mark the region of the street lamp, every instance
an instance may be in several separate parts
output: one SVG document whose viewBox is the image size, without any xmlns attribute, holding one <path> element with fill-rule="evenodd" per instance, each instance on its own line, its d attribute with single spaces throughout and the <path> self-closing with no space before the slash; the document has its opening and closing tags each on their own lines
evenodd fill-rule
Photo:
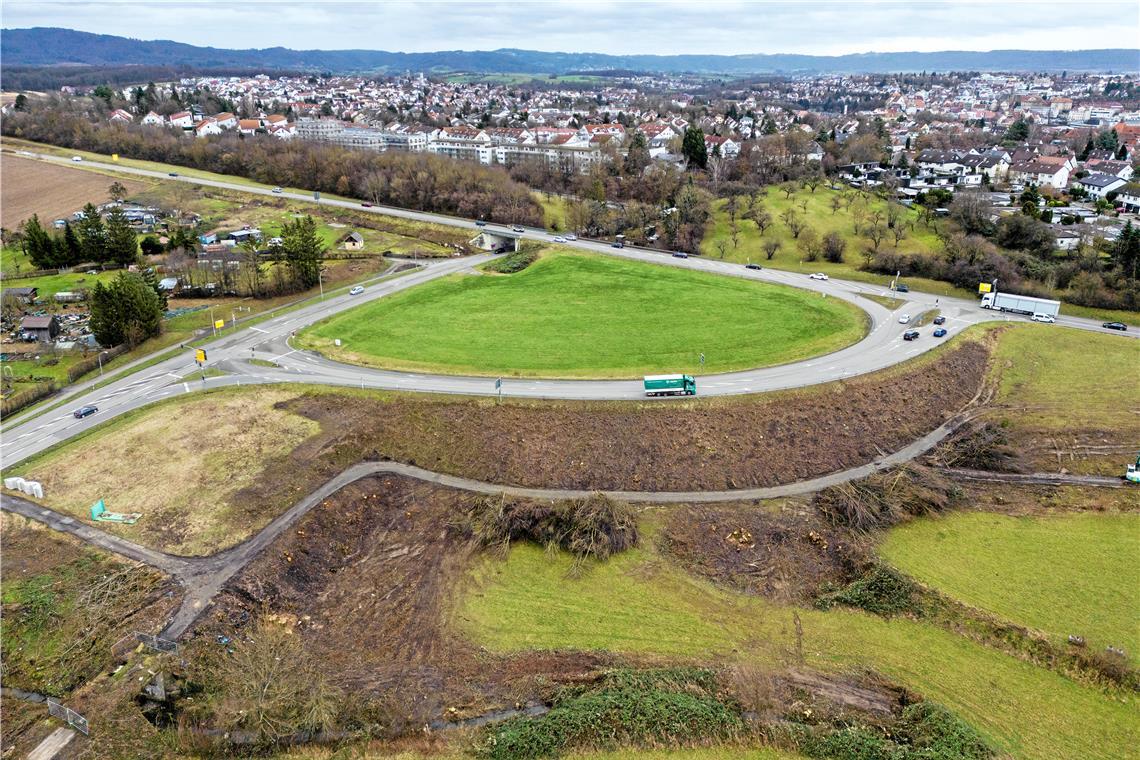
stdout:
<svg viewBox="0 0 1140 760">
<path fill-rule="evenodd" d="M 103 374 L 102 358 L 106 351 L 101 351 L 97 356 L 98 361 L 100 376 L 104 375 Z"/>
</svg>

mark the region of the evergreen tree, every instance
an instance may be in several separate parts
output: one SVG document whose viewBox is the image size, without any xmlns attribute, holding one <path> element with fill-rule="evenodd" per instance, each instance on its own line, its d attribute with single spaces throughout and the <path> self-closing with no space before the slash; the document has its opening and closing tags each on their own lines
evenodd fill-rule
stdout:
<svg viewBox="0 0 1140 760">
<path fill-rule="evenodd" d="M 83 210 L 82 216 L 77 223 L 77 232 L 81 246 L 83 261 L 101 263 L 108 260 L 107 249 L 107 233 L 101 216 L 93 204 L 88 203 Z"/>
<path fill-rule="evenodd" d="M 83 251 L 81 242 L 75 230 L 70 221 L 65 222 L 62 244 L 61 257 L 66 266 L 73 266 L 82 262 L 83 258 Z"/>
<path fill-rule="evenodd" d="M 33 214 L 32 218 L 24 222 L 22 247 L 25 253 L 37 269 L 46 269 L 58 265 L 58 253 L 55 242 L 39 222 L 38 215 Z"/>
<path fill-rule="evenodd" d="M 1091 135 L 1090 135 L 1082 151 L 1078 156 L 1078 160 L 1083 161 L 1087 160 L 1089 155 L 1095 147 L 1094 141 Z"/>
<path fill-rule="evenodd" d="M 694 125 L 686 128 L 683 138 L 682 147 L 682 153 L 690 166 L 696 166 L 700 168 L 706 168 L 708 156 L 703 130 L 699 127 Z"/>
<path fill-rule="evenodd" d="M 1097 135 L 1096 142 L 1096 146 L 1101 149 L 1113 151 L 1117 150 L 1119 139 L 1117 133 L 1112 128 L 1101 132 Z"/>
<path fill-rule="evenodd" d="M 135 346 L 148 338 L 160 334 L 163 311 L 160 300 L 153 289 L 138 275 L 124 272 L 108 285 L 97 283 L 91 294 L 90 307 L 90 327 L 96 339 L 102 346 L 109 347 L 125 343 Z"/>
<path fill-rule="evenodd" d="M 1011 124 L 1004 135 L 1004 141 L 1009 142 L 1021 142 L 1027 140 L 1030 134 L 1030 125 L 1024 118 L 1020 118 Z"/>
<path fill-rule="evenodd" d="M 106 255 L 108 259 L 122 266 L 127 266 L 137 262 L 138 256 L 137 236 L 122 210 L 116 205 L 107 216 L 105 236 L 106 244 Z"/>
<path fill-rule="evenodd" d="M 281 231 L 282 245 L 286 265 L 294 282 L 299 289 L 306 290 L 318 285 L 325 247 L 317 234 L 315 220 L 310 216 L 286 223 Z"/>
<path fill-rule="evenodd" d="M 1136 280 L 1140 269 L 1140 228 L 1135 228 L 1129 220 L 1113 247 L 1112 258 L 1124 276 Z"/>
</svg>

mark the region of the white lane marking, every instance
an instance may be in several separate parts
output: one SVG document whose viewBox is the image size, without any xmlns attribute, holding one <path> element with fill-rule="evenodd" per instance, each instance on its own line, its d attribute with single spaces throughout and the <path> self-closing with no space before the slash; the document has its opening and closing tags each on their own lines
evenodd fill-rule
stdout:
<svg viewBox="0 0 1140 760">
<path fill-rule="evenodd" d="M 268 334 L 268 331 L 257 327 L 255 326 L 250 326 L 249 329 L 260 333 L 267 334 Z"/>
<path fill-rule="evenodd" d="M 187 382 L 184 382 L 183 385 L 184 391 L 188 393 L 190 392 L 189 386 Z"/>
</svg>

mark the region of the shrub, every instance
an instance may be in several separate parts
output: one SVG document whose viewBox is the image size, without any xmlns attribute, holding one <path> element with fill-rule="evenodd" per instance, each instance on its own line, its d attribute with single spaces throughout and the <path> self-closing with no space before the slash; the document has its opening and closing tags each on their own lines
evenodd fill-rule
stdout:
<svg viewBox="0 0 1140 760">
<path fill-rule="evenodd" d="M 837 604 L 859 608 L 884 617 L 909 611 L 920 612 L 915 600 L 917 588 L 911 581 L 889 567 L 877 565 L 862 576 L 838 591 L 820 597 L 817 601 L 817 608 L 828 609 Z"/>
<path fill-rule="evenodd" d="M 638 538 L 635 516 L 630 506 L 601 494 L 594 494 L 585 499 L 549 503 L 509 500 L 505 496 L 477 498 L 452 526 L 453 530 L 474 540 L 484 546 L 508 546 L 512 540 L 528 540 L 572 552 L 580 563 L 590 557 L 602 560 L 636 545 Z"/>
<path fill-rule="evenodd" d="M 608 672 L 592 687 L 563 690 L 555 699 L 551 711 L 538 718 L 513 718 L 487 730 L 477 752 L 480 756 L 497 760 L 550 757 L 572 748 L 606 748 L 627 745 L 649 746 L 672 745 L 728 739 L 738 733 L 743 726 L 738 707 L 721 698 L 717 692 L 716 675 L 710 670 L 695 667 L 644 671 L 618 670 Z"/>
<path fill-rule="evenodd" d="M 927 701 L 907 706 L 893 724 L 882 727 L 848 726 L 827 730 L 803 731 L 797 742 L 799 751 L 811 758 L 822 760 L 988 760 L 995 755 L 994 751 L 971 726 L 942 706 Z"/>
<path fill-rule="evenodd" d="M 908 465 L 903 467 L 873 475 L 861 481 L 829 487 L 817 493 L 813 499 L 813 504 L 823 518 L 832 524 L 863 532 L 888 527 L 910 516 L 919 516 L 948 509 L 958 496 L 958 489 L 945 478 L 928 468 L 915 465 Z"/>
<path fill-rule="evenodd" d="M 504 274 L 512 274 L 523 270 L 528 267 L 538 259 L 537 253 L 532 251 L 517 251 L 487 264 L 486 269 L 493 272 Z"/>
</svg>

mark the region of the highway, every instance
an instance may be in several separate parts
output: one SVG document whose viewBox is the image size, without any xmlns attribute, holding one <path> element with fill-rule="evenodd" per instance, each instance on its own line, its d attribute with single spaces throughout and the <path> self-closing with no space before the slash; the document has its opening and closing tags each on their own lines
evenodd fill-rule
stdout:
<svg viewBox="0 0 1140 760">
<path fill-rule="evenodd" d="M 496 395 L 495 378 L 384 371 L 342 364 L 294 347 L 289 340 L 293 333 L 325 317 L 398 291 L 477 266 L 494 257 L 488 254 L 425 262 L 416 271 L 368 286 L 361 296 L 335 295 L 205 344 L 208 365 L 231 374 L 199 380 L 185 380 L 196 368 L 192 350 L 98 388 L 74 395 L 68 405 L 33 416 L 4 432 L 0 455 L 6 468 L 106 420 L 153 402 L 202 389 L 234 385 L 291 382 L 378 389 L 478 395 Z M 818 281 L 801 274 L 768 269 L 751 270 L 737 264 L 694 257 L 680 259 L 655 251 L 632 248 L 617 249 L 597 241 L 575 240 L 563 246 L 636 260 L 798 287 L 854 303 L 869 314 L 871 326 L 865 339 L 837 352 L 786 365 L 697 377 L 700 397 L 764 392 L 828 382 L 882 369 L 917 356 L 947 340 L 932 338 L 930 326 L 921 328 L 921 338 L 911 342 L 901 340 L 906 327 L 897 321 L 902 312 L 914 316 L 936 307 L 947 319 L 948 338 L 975 323 L 1025 319 L 981 309 L 974 300 L 941 297 L 912 291 L 904 295 L 887 291 L 885 287 L 839 280 Z M 558 380 L 503 378 L 502 396 L 571 399 L 643 399 L 640 380 Z M 86 161 L 86 165 L 119 172 L 311 202 L 311 194 L 273 193 L 271 189 L 182 176 L 112 164 Z M 321 200 L 320 204 L 469 229 L 473 237 L 478 231 L 472 221 L 443 215 L 384 207 L 365 207 L 347 201 Z M 1062 316 L 1059 325 L 1102 332 L 1099 322 Z M 888 295 L 907 299 L 894 313 L 864 295 Z M 70 411 L 84 405 L 98 406 L 98 414 L 75 420 Z M 551 235 L 544 230 L 526 229 L 523 238 L 550 242 Z M 43 160 L 67 162 L 66 158 L 16 151 Z M 277 367 L 256 366 L 247 361 L 252 358 L 272 361 Z"/>
</svg>

